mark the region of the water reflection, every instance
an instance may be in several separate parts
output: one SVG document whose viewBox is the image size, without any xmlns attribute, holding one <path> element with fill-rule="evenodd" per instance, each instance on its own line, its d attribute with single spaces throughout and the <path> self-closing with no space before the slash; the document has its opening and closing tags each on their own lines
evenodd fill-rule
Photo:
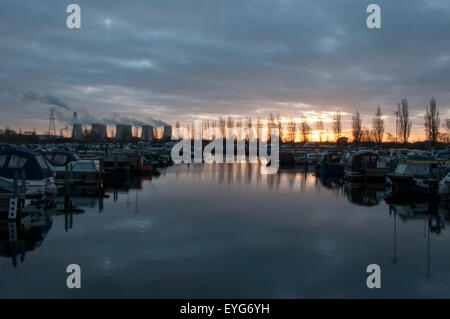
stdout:
<svg viewBox="0 0 450 319">
<path fill-rule="evenodd" d="M 397 249 L 397 244 L 398 240 L 397 236 L 397 217 L 404 222 L 413 221 L 423 221 L 423 237 L 426 238 L 426 274 L 429 279 L 431 275 L 431 259 L 430 250 L 431 241 L 430 234 L 440 235 L 443 230 L 447 228 L 450 217 L 448 208 L 444 202 L 439 205 L 431 201 L 427 203 L 422 203 L 415 205 L 405 205 L 393 204 L 389 205 L 389 213 L 393 218 L 394 248 L 392 262 L 395 266 L 398 262 Z"/>
<path fill-rule="evenodd" d="M 24 262 L 26 252 L 32 251 L 40 247 L 44 239 L 51 228 L 55 211 L 51 209 L 44 210 L 42 207 L 36 206 L 28 208 L 22 217 L 17 221 L 6 219 L 0 219 L 0 256 L 10 258 L 14 267 L 18 265 L 19 262 Z"/>
<path fill-rule="evenodd" d="M 131 285 L 134 297 L 247 297 L 304 296 L 304 291 L 309 291 L 308 297 L 368 296 L 363 285 L 356 286 L 355 269 L 374 262 L 383 264 L 384 260 L 390 260 L 390 265 L 400 269 L 423 284 L 416 268 L 424 264 L 424 278 L 431 278 L 432 270 L 441 277 L 450 276 L 448 265 L 450 261 L 442 252 L 450 248 L 448 237 L 449 208 L 447 203 L 386 203 L 384 187 L 373 185 L 351 185 L 338 178 L 324 179 L 315 175 L 313 168 L 283 170 L 273 175 L 261 175 L 259 166 L 247 163 L 242 165 L 212 164 L 175 166 L 162 171 L 160 176 L 152 179 L 129 179 L 107 185 L 104 194 L 91 195 L 88 188 L 73 189 L 70 198 L 58 197 L 52 210 L 38 209 L 21 218 L 16 225 L 16 232 L 8 219 L 0 220 L 1 256 L 12 260 L 13 266 L 24 260 L 25 252 L 37 251 L 27 262 L 39 268 L 41 257 L 62 262 L 60 254 L 66 254 L 69 258 L 63 262 L 76 260 L 90 266 L 90 274 L 98 274 L 96 281 L 101 279 L 105 270 L 110 278 L 109 289 L 93 288 L 82 296 L 121 296 L 122 281 L 132 272 L 145 274 L 142 285 L 136 278 Z M 386 297 L 392 291 L 404 296 L 430 295 L 441 296 L 450 287 L 438 280 L 430 294 L 411 290 L 404 276 L 387 267 L 391 287 L 378 295 Z M 237 282 L 240 273 L 254 278 L 255 289 Z M 341 291 L 329 286 L 318 276 L 333 277 L 333 286 L 339 283 Z M 223 276 L 224 296 L 213 283 L 217 284 L 217 271 Z M 160 289 L 149 293 L 144 284 L 155 285 Z M 19 274 L 10 274 L 10 281 L 20 281 Z M 363 282 L 365 273 L 357 272 L 356 277 Z M 273 285 L 278 286 L 279 294 L 273 291 Z M 228 269 L 229 261 L 234 261 L 235 265 Z M 0 288 L 0 295 L 10 295 Z M 124 274 L 118 264 L 127 269 Z M 417 237 L 418 229 L 422 229 L 421 236 Z M 0 274 L 0 281 L 8 275 Z M 338 278 L 329 274 L 335 271 Z M 111 288 L 115 281 L 117 290 Z M 56 237 L 47 239 L 54 232 Z M 43 247 L 44 237 L 48 246 Z M 192 283 L 192 291 L 186 282 Z M 312 271 L 316 276 L 307 276 Z M 94 253 L 89 247 L 96 247 Z"/>
</svg>

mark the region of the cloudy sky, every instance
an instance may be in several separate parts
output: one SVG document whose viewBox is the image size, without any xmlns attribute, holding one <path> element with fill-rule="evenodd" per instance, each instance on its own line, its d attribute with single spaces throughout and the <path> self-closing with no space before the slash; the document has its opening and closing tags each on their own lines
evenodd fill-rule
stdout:
<svg viewBox="0 0 450 319">
<path fill-rule="evenodd" d="M 82 29 L 72 31 L 66 27 L 66 2 L 59 0 L 32 1 L 18 0 L 2 0 L 0 4 L 0 127 L 8 125 L 14 128 L 47 130 L 50 103 L 58 104 L 62 114 L 65 107 L 96 118 L 107 118 L 114 115 L 143 120 L 149 117 L 170 122 L 233 115 L 265 118 L 270 112 L 288 116 L 297 116 L 302 112 L 312 119 L 319 114 L 326 116 L 339 109 L 345 114 L 344 125 L 349 130 L 352 113 L 359 109 L 363 116 L 363 124 L 369 125 L 378 103 L 387 117 L 388 131 L 392 132 L 392 111 L 401 98 L 407 97 L 413 114 L 413 134 L 423 133 L 423 112 L 430 98 L 436 96 L 443 120 L 450 117 L 450 0 L 372 0 L 141 0 L 120 1 L 110 0 L 76 0 L 81 8 Z M 380 4 L 382 11 L 382 29 L 368 29 L 366 25 L 366 7 L 371 3 Z M 57 129 L 65 124 L 57 122 Z"/>
</svg>

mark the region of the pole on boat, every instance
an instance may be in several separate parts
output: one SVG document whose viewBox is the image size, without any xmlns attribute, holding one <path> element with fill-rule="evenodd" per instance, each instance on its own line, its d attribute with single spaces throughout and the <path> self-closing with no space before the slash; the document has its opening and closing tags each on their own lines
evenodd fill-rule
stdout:
<svg viewBox="0 0 450 319">
<path fill-rule="evenodd" d="M 22 183 L 21 186 L 21 191 L 19 191 L 23 194 L 26 194 L 26 175 L 25 170 L 22 169 L 21 172 Z M 19 207 L 23 208 L 25 205 L 25 198 L 21 198 L 19 201 Z"/>
</svg>

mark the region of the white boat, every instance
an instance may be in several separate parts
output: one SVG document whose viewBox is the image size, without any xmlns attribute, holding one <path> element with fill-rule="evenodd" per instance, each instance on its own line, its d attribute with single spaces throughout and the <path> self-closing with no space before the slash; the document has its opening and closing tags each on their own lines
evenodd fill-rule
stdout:
<svg viewBox="0 0 450 319">
<path fill-rule="evenodd" d="M 392 198 L 404 199 L 411 198 L 427 198 L 436 195 L 433 185 L 435 185 L 441 180 L 442 176 L 446 176 L 449 172 L 450 168 L 450 161 L 441 161 L 422 159 L 409 159 L 407 160 L 403 160 L 398 163 L 393 172 L 386 175 L 386 181 L 389 187 L 387 191 L 387 197 Z"/>
<path fill-rule="evenodd" d="M 0 151 L 0 189 L 4 192 L 13 192 L 14 188 L 14 183 L 15 175 L 17 178 L 17 189 L 25 192 L 27 198 L 38 198 L 47 195 L 55 195 L 57 191 L 54 181 L 53 173 L 50 168 L 47 162 L 40 151 L 31 151 L 24 148 L 13 148 L 15 147 Z M 22 184 L 25 180 L 25 185 Z"/>
<path fill-rule="evenodd" d="M 99 162 L 95 160 L 87 159 L 82 159 L 74 162 L 70 162 L 68 167 L 69 173 L 69 177 L 73 183 L 78 184 L 98 184 L 101 178 Z"/>
<path fill-rule="evenodd" d="M 71 183 L 84 184 L 98 184 L 101 175 L 99 161 L 94 159 L 81 159 L 75 154 L 64 151 L 52 151 L 46 153 L 45 157 L 49 163 L 52 170 L 55 173 L 56 183 L 64 183 L 66 176 L 66 165 L 68 169 L 68 177 Z"/>
</svg>

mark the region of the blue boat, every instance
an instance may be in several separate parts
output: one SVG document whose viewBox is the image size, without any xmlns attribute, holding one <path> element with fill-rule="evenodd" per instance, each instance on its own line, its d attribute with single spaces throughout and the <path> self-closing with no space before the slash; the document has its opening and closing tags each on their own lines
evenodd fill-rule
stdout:
<svg viewBox="0 0 450 319">
<path fill-rule="evenodd" d="M 13 192 L 14 184 L 14 177 L 17 176 L 19 189 L 25 189 L 26 197 L 31 198 L 41 197 L 45 195 L 55 195 L 57 190 L 54 181 L 53 173 L 40 151 L 33 150 L 33 151 L 23 148 L 10 148 L 5 150 L 0 151 L 0 189 L 7 192 Z M 25 185 L 23 185 L 23 180 L 25 180 Z"/>
</svg>

